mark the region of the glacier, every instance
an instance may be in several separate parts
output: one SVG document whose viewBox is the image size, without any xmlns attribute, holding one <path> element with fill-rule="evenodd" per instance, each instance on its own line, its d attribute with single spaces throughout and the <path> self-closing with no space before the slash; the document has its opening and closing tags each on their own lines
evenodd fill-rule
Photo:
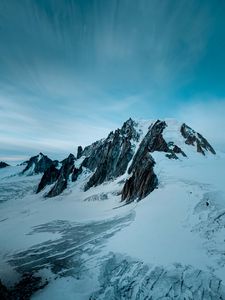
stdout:
<svg viewBox="0 0 225 300">
<path fill-rule="evenodd" d="M 70 174 L 67 180 L 67 186 L 59 195 L 50 198 L 45 196 L 53 187 L 55 183 L 51 183 L 38 193 L 35 192 L 44 173 L 22 175 L 24 166 L 7 167 L 0 170 L 0 279 L 9 288 L 17 282 L 23 274 L 34 274 L 49 282 L 46 286 L 32 294 L 31 299 L 41 300 L 46 299 L 90 299 L 94 300 L 127 299 L 225 299 L 225 187 L 224 183 L 225 155 L 217 150 L 216 154 L 204 149 L 204 155 L 198 150 L 196 140 L 187 143 L 180 130 L 183 123 L 168 119 L 162 132 L 162 136 L 167 145 L 176 145 L 186 154 L 176 153 L 177 158 L 168 159 L 167 154 L 172 152 L 161 151 L 162 139 L 156 139 L 157 143 L 149 153 L 154 160 L 154 171 L 158 180 L 157 186 L 141 200 L 137 198 L 129 202 L 121 201 L 121 193 L 126 182 L 133 174 L 128 172 L 132 164 L 133 159 L 149 129 L 156 120 L 135 122 L 129 150 L 132 154 L 124 172 L 115 173 L 110 170 L 103 181 L 84 189 L 98 167 L 88 168 L 91 162 L 84 166 L 76 181 L 72 181 Z M 81 156 L 74 161 L 75 168 L 80 168 L 85 160 L 85 153 L 81 152 Z M 124 130 L 116 137 L 122 148 Z M 112 132 L 108 141 L 112 143 L 114 137 Z M 84 151 L 90 156 L 90 147 Z M 97 146 L 104 144 L 104 138 Z M 202 141 L 201 136 L 199 142 L 201 147 Z M 194 132 L 194 137 L 200 137 Z"/>
</svg>

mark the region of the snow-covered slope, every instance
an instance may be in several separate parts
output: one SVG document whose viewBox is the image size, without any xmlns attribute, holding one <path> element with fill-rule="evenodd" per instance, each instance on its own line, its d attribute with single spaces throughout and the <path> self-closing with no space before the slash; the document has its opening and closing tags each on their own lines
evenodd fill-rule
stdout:
<svg viewBox="0 0 225 300">
<path fill-rule="evenodd" d="M 225 191 L 224 182 L 225 156 L 221 153 L 214 154 L 205 139 L 192 130 L 196 139 L 182 135 L 181 128 L 183 124 L 172 120 L 165 120 L 166 126 L 162 122 L 158 128 L 155 121 L 129 122 L 136 131 L 127 131 L 127 127 L 83 150 L 78 160 L 67 160 L 62 163 L 61 173 L 67 184 L 60 195 L 49 198 L 45 197 L 59 181 L 48 184 L 36 195 L 36 190 L 42 175 L 28 176 L 21 175 L 21 167 L 9 167 L 0 170 L 0 198 L 5 200 L 0 203 L 0 239 L 1 243 L 0 260 L 0 278 L 6 284 L 18 280 L 18 274 L 34 272 L 50 282 L 47 286 L 33 295 L 32 299 L 40 300 L 47 299 L 167 299 L 225 299 L 225 245 L 224 241 L 225 231 Z M 121 194 L 127 181 L 140 171 L 140 163 L 135 163 L 144 154 L 149 156 L 154 160 L 153 171 L 157 178 L 157 185 L 141 201 L 138 197 L 126 204 L 121 199 Z M 96 184 L 86 188 L 96 170 L 102 170 L 102 162 L 113 169 L 103 174 L 105 179 L 101 183 L 98 176 L 94 178 Z M 121 153 L 125 153 L 127 165 L 124 172 L 112 171 L 119 164 L 119 170 L 124 170 L 123 164 L 116 158 L 121 157 Z M 100 161 L 91 161 L 95 155 L 99 155 L 107 149 L 107 156 L 102 155 Z M 72 174 L 82 168 L 75 181 L 72 180 Z M 143 177 L 149 176 L 149 173 L 143 173 Z M 124 140 L 129 147 L 124 148 Z"/>
</svg>

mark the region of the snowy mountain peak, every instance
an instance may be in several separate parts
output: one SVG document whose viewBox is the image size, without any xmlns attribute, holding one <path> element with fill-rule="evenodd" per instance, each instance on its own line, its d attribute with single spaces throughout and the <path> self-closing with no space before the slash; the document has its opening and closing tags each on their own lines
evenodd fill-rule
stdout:
<svg viewBox="0 0 225 300">
<path fill-rule="evenodd" d="M 69 180 L 75 181 L 82 170 L 82 168 L 78 169 L 75 166 L 75 161 L 76 159 L 74 155 L 70 153 L 68 157 L 62 161 L 61 162 L 61 167 L 62 168 L 58 169 L 53 165 L 51 165 L 45 172 L 38 186 L 37 193 L 44 189 L 46 186 L 54 183 L 53 187 L 50 190 L 46 195 L 46 197 L 54 197 L 60 194 L 67 188 L 67 184 Z"/>
<path fill-rule="evenodd" d="M 37 155 L 32 157 L 27 161 L 26 166 L 22 172 L 22 174 L 28 175 L 32 175 L 36 174 L 43 173 L 53 164 L 55 165 L 59 162 L 52 160 L 42 153 L 40 153 Z"/>
<path fill-rule="evenodd" d="M 141 121 L 137 122 L 130 118 L 121 127 L 112 132 L 104 139 L 97 141 L 83 149 L 80 145 L 78 148 L 77 157 L 72 154 L 62 161 L 62 165 L 60 171 L 54 167 L 46 169 L 38 188 L 37 192 L 42 191 L 47 185 L 55 183 L 53 187 L 46 195 L 48 197 L 53 197 L 62 193 L 67 187 L 69 182 L 75 182 L 81 174 L 89 174 L 84 183 L 84 191 L 115 179 L 121 176 L 125 176 L 124 186 L 121 190 L 121 201 L 131 202 L 136 199 L 141 199 L 145 197 L 157 187 L 158 183 L 158 179 L 154 171 L 155 161 L 154 159 L 155 153 L 162 153 L 167 159 L 180 160 L 190 157 L 194 154 L 199 155 L 199 153 L 205 155 L 206 152 L 216 154 L 214 150 L 204 137 L 185 124 L 172 119 L 149 121 Z M 39 153 L 39 162 L 41 162 L 44 156 L 40 157 Z"/>
<path fill-rule="evenodd" d="M 181 133 L 185 140 L 185 142 L 187 145 L 191 145 L 196 147 L 197 151 L 198 152 L 204 155 L 205 155 L 206 151 L 208 151 L 212 153 L 212 154 L 216 154 L 215 150 L 213 148 L 203 136 L 199 133 L 195 131 L 184 123 L 183 123 L 180 130 L 181 130 Z"/>
<path fill-rule="evenodd" d="M 126 122 L 125 121 L 122 127 L 121 126 L 120 132 L 122 135 L 132 139 L 138 141 L 139 137 L 139 133 L 137 131 L 138 123 L 133 120 L 134 119 L 129 118 Z"/>
<path fill-rule="evenodd" d="M 2 244 L 0 278 L 11 277 L 6 268 L 14 269 L 20 274 L 41 275 L 44 284 L 46 277 L 50 284 L 34 295 L 34 299 L 82 299 L 102 300 L 115 299 L 190 299 L 225 299 L 225 262 L 224 258 L 225 204 L 224 178 L 225 156 L 215 155 L 215 151 L 205 138 L 187 125 L 173 120 L 136 121 L 129 119 L 118 129 L 112 132 L 105 138 L 97 141 L 85 148 L 79 147 L 76 157 L 71 153 L 57 165 L 41 152 L 23 165 L 0 169 L 0 203 L 2 208 L 0 232 Z M 44 171 L 43 176 L 13 176 L 20 174 L 24 167 L 24 174 L 36 174 L 40 171 Z M 27 285 L 37 282 L 34 277 L 29 276 Z M 21 294 L 28 287 L 19 282 Z M 49 197 L 45 202 L 42 197 Z"/>
</svg>

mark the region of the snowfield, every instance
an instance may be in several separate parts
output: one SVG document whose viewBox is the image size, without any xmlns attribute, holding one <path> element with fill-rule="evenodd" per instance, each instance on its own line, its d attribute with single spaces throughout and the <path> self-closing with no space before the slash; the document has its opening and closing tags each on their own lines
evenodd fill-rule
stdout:
<svg viewBox="0 0 225 300">
<path fill-rule="evenodd" d="M 32 299 L 37 300 L 52 299 L 56 300 L 71 299 L 81 300 L 148 299 L 225 299 L 225 155 L 221 153 L 203 156 L 192 147 L 181 141 L 178 131 L 180 124 L 170 119 L 169 126 L 165 129 L 164 137 L 167 142 L 173 140 L 188 156 L 177 160 L 165 158 L 165 153 L 157 152 L 152 153 L 156 163 L 154 170 L 159 180 L 159 187 L 141 201 L 125 205 L 121 201 L 122 184 L 127 177 L 127 173 L 117 179 L 83 191 L 84 184 L 91 175 L 88 171 L 80 176 L 78 181 L 72 183 L 61 195 L 54 198 L 43 198 L 50 186 L 39 194 L 34 194 L 41 175 L 29 176 L 19 175 L 23 168 L 19 166 L 0 169 L 0 277 L 6 285 L 13 284 L 23 272 L 34 272 L 50 282 L 47 286 L 33 295 Z M 144 133 L 147 123 L 143 122 L 140 127 Z"/>
</svg>

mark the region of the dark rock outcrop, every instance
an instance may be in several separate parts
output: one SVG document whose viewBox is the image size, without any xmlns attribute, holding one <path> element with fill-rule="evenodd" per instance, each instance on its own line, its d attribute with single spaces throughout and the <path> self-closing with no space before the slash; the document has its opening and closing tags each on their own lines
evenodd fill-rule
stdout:
<svg viewBox="0 0 225 300">
<path fill-rule="evenodd" d="M 121 197 L 122 201 L 130 202 L 136 199 L 141 199 L 145 197 L 156 188 L 158 181 L 153 169 L 155 162 L 150 153 L 156 151 L 161 151 L 166 152 L 171 154 L 172 151 L 164 139 L 162 134 L 167 125 L 164 121 L 159 120 L 152 124 L 149 128 L 147 133 L 140 144 L 138 149 L 128 170 L 128 174 L 132 174 L 132 176 L 126 181 L 122 191 L 122 195 Z M 175 153 L 173 158 L 176 156 Z"/>
<path fill-rule="evenodd" d="M 126 181 L 122 191 L 122 195 L 121 197 L 122 201 L 126 200 L 127 204 L 128 203 L 136 199 L 140 200 L 141 199 L 145 197 L 150 193 L 157 187 L 158 181 L 153 169 L 155 163 L 152 157 L 149 153 L 146 153 L 139 161 L 135 166 L 133 170 L 132 176 Z"/>
<path fill-rule="evenodd" d="M 80 155 L 85 157 L 84 162 L 83 160 L 82 166 L 83 166 L 93 171 L 95 170 L 101 160 L 102 154 L 102 149 L 104 148 L 103 143 L 104 145 L 104 140 L 99 140 L 88 146 L 84 148 L 84 149 Z"/>
<path fill-rule="evenodd" d="M 2 161 L 0 163 L 0 169 L 3 168 L 10 166 L 10 165 Z"/>
<path fill-rule="evenodd" d="M 150 126 L 148 131 L 147 133 L 140 144 L 138 149 L 128 170 L 129 175 L 133 170 L 135 170 L 138 165 L 146 155 L 146 153 L 150 152 L 159 151 L 163 151 L 168 152 L 169 149 L 166 142 L 165 141 L 162 136 L 162 133 L 165 127 L 166 127 L 166 123 L 158 120 L 157 122 Z"/>
<path fill-rule="evenodd" d="M 52 164 L 44 173 L 39 184 L 37 189 L 37 193 L 38 193 L 42 190 L 48 185 L 50 185 L 52 184 L 58 179 L 60 172 L 55 166 L 55 165 Z"/>
<path fill-rule="evenodd" d="M 75 158 L 73 154 L 70 154 L 67 158 L 62 161 L 62 166 L 59 171 L 58 178 L 54 186 L 53 187 L 46 196 L 47 197 L 52 197 L 56 196 L 60 194 L 66 189 L 69 176 L 69 175 L 73 173 L 75 166 L 74 167 Z"/>
<path fill-rule="evenodd" d="M 183 157 L 187 157 L 187 156 L 181 148 L 176 145 L 175 146 L 173 142 L 170 142 L 167 144 L 169 148 L 169 152 L 168 150 L 169 153 L 166 154 L 167 157 L 171 159 L 178 159 L 178 156 L 175 154 L 182 154 Z"/>
<path fill-rule="evenodd" d="M 145 138 L 145 142 L 147 142 L 148 151 L 151 152 L 157 151 L 168 152 L 169 150 L 169 148 L 165 140 L 164 139 L 162 134 L 167 125 L 165 121 L 162 121 L 158 120 L 153 124 L 151 125 L 147 134 Z"/>
<path fill-rule="evenodd" d="M 93 166 L 97 166 L 95 172 L 86 185 L 85 190 L 89 189 L 90 187 L 99 185 L 105 181 L 110 180 L 124 174 L 127 168 L 128 164 L 132 158 L 134 153 L 134 150 L 132 146 L 132 141 L 138 141 L 139 135 L 135 128 L 137 124 L 131 119 L 130 119 L 124 123 L 121 129 L 117 129 L 115 132 L 111 132 L 108 137 L 104 140 L 94 152 L 94 158 L 92 153 L 82 164 L 92 170 Z"/>
<path fill-rule="evenodd" d="M 131 166 L 129 167 L 128 172 L 130 174 L 142 160 L 146 155 L 149 152 L 160 151 L 168 153 L 172 153 L 170 148 L 164 139 L 162 134 L 164 129 L 167 127 L 166 122 L 158 120 L 155 123 L 150 126 L 148 131 L 147 133 L 140 144 L 140 145 L 133 159 Z"/>
<path fill-rule="evenodd" d="M 83 150 L 82 146 L 78 146 L 77 153 L 77 159 L 79 159 L 82 155 Z"/>
<path fill-rule="evenodd" d="M 32 175 L 42 173 L 44 173 L 52 164 L 55 165 L 59 162 L 55 161 L 53 161 L 45 155 L 41 153 L 39 153 L 39 155 L 31 157 L 28 161 L 26 166 L 24 170 L 22 172 L 23 174 Z"/>
<path fill-rule="evenodd" d="M 15 286 L 11 288 L 8 288 L 2 284 L 1 280 L 0 283 L 0 299 L 3 300 L 27 300 L 31 299 L 31 296 L 37 291 L 44 288 L 48 283 L 48 281 L 43 282 L 42 278 L 38 276 L 34 276 L 33 274 L 26 274 L 28 273 L 24 274 L 19 282 L 15 284 Z"/>
<path fill-rule="evenodd" d="M 82 172 L 82 166 L 78 168 L 74 167 L 71 178 L 72 182 L 75 182 L 78 178 L 78 177 Z"/>
<path fill-rule="evenodd" d="M 3 286 L 3 284 L 0 279 L 0 299 L 3 300 L 10 300 L 11 298 L 11 294 L 10 292 L 4 284 Z"/>
<path fill-rule="evenodd" d="M 141 129 L 138 129 L 138 124 L 131 119 L 125 122 L 121 128 L 109 133 L 108 138 L 97 141 L 83 149 L 80 145 L 77 150 L 77 156 L 76 158 L 71 154 L 66 159 L 61 162 L 62 166 L 60 170 L 54 167 L 54 162 L 51 161 L 51 165 L 46 169 L 38 188 L 37 192 L 43 189 L 46 185 L 55 183 L 53 187 L 46 196 L 53 197 L 58 195 L 67 188 L 69 180 L 75 181 L 85 168 L 93 172 L 84 188 L 85 191 L 102 183 L 116 178 L 122 175 L 127 171 L 130 176 L 128 180 L 126 181 L 122 191 L 122 200 L 129 202 L 135 199 L 140 199 L 148 195 L 157 185 L 157 178 L 153 170 L 155 162 L 150 154 L 156 151 L 164 152 L 166 157 L 170 159 L 176 159 L 187 156 L 183 149 L 176 145 L 173 140 L 169 141 L 164 139 L 163 133 L 167 125 L 165 121 L 158 120 L 149 127 L 147 133 L 142 140 L 135 154 L 135 148 L 139 141 Z M 203 136 L 193 130 L 184 123 L 180 130 L 185 140 L 186 144 L 196 146 L 198 152 L 205 154 L 205 151 L 209 151 L 215 155 L 215 151 Z M 35 172 L 39 172 L 49 163 L 41 164 L 40 154 L 38 160 L 39 165 L 36 164 L 37 157 L 30 158 L 24 171 L 32 169 Z M 79 168 L 75 168 L 75 160 L 82 158 L 83 159 Z"/>
<path fill-rule="evenodd" d="M 216 154 L 215 150 L 213 148 L 208 142 L 202 135 L 195 131 L 184 123 L 183 123 L 180 130 L 183 137 L 184 137 L 185 141 L 186 144 L 189 145 L 196 146 L 197 152 L 201 153 L 201 154 L 205 155 L 205 151 L 209 151 L 213 154 Z"/>
</svg>

